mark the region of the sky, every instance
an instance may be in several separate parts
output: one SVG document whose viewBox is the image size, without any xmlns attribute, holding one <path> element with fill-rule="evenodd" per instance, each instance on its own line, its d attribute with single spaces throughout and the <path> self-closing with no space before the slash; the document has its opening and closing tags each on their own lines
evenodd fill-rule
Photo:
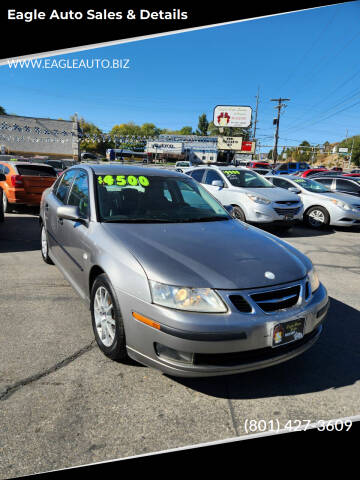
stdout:
<svg viewBox="0 0 360 480">
<path fill-rule="evenodd" d="M 108 133 L 114 125 L 132 121 L 139 125 L 150 122 L 161 128 L 176 130 L 186 125 L 197 128 L 199 114 L 206 113 L 208 120 L 212 120 L 214 107 L 218 105 L 249 105 L 255 109 L 257 92 L 259 88 L 257 137 L 264 152 L 275 143 L 273 120 L 276 116 L 275 103 L 270 100 L 281 97 L 290 99 L 281 114 L 279 145 L 299 145 L 304 139 L 315 145 L 328 141 L 332 143 L 360 133 L 359 119 L 360 115 L 360 0 L 342 4 L 273 16 L 111 46 L 51 57 L 58 62 L 62 59 L 74 60 L 109 59 L 129 59 L 128 68 L 118 69 L 40 68 L 0 67 L 0 104 L 9 113 L 28 116 L 69 119 L 75 112 Z"/>
</svg>

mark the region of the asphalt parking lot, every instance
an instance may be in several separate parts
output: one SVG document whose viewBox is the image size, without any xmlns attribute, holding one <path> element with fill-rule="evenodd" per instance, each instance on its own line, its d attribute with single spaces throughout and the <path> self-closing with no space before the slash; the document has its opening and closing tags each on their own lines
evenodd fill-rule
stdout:
<svg viewBox="0 0 360 480">
<path fill-rule="evenodd" d="M 42 261 L 40 251 L 38 216 L 28 211 L 6 215 L 5 223 L 0 224 L 0 326 L 0 478 L 6 478 L 163 450 L 245 435 L 245 420 L 278 420 L 283 426 L 290 420 L 325 420 L 359 415 L 360 377 L 360 228 L 336 228 L 319 232 L 303 227 L 296 227 L 281 237 L 311 257 L 331 298 L 331 304 L 323 335 L 313 348 L 291 361 L 264 370 L 238 375 L 205 379 L 188 379 L 170 378 L 157 371 L 134 363 L 120 364 L 107 359 L 94 344 L 89 311 L 58 270 Z"/>
</svg>

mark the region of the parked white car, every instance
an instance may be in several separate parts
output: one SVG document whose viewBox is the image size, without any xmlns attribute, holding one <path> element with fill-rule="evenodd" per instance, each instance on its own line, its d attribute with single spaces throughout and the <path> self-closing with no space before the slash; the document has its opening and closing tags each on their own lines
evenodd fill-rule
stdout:
<svg viewBox="0 0 360 480">
<path fill-rule="evenodd" d="M 199 182 L 216 198 L 224 205 L 233 205 L 234 213 L 237 218 L 248 223 L 261 224 L 269 224 L 286 229 L 291 227 L 294 223 L 302 219 L 303 213 L 303 204 L 299 196 L 291 192 L 286 192 L 282 189 L 276 187 L 262 176 L 251 170 L 243 167 L 213 166 L 202 166 L 187 170 L 186 173 Z"/>
<path fill-rule="evenodd" d="M 344 226 L 360 225 L 360 199 L 348 194 L 338 193 L 333 192 L 320 183 L 312 179 L 294 176 L 295 175 L 269 176 L 265 176 L 276 186 L 287 190 L 291 190 L 298 193 L 304 205 L 304 221 L 313 228 L 321 228 L 327 225 Z"/>
</svg>

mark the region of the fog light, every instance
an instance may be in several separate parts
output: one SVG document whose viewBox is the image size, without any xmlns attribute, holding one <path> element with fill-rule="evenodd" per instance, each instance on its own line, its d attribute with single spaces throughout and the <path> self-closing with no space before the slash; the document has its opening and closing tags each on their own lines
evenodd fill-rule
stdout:
<svg viewBox="0 0 360 480">
<path fill-rule="evenodd" d="M 158 343 L 154 344 L 156 354 L 161 358 L 162 358 L 182 363 L 191 364 L 193 363 L 193 358 L 194 354 L 193 353 L 178 351 L 174 349 L 170 348 Z"/>
</svg>

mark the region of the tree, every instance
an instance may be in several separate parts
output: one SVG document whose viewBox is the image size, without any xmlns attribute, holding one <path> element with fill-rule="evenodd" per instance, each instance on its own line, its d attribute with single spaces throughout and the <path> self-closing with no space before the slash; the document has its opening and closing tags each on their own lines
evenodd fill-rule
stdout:
<svg viewBox="0 0 360 480">
<path fill-rule="evenodd" d="M 293 158 L 298 162 L 304 162 L 308 163 L 310 161 L 312 154 L 312 149 L 308 147 L 310 147 L 311 146 L 309 142 L 305 140 L 304 141 L 300 143 L 299 147 L 296 150 L 293 155 Z M 304 147 L 306 148 L 301 148 Z"/>
<path fill-rule="evenodd" d="M 186 126 L 182 127 L 179 131 L 179 134 L 182 135 L 192 135 L 194 134 L 192 130 L 192 127 L 190 126 Z"/>
<path fill-rule="evenodd" d="M 6 111 L 5 111 L 4 107 L 0 106 L 0 115 L 7 115 Z"/>
<path fill-rule="evenodd" d="M 129 123 L 124 123 L 119 125 L 115 125 L 110 131 L 110 135 L 122 137 L 123 136 L 141 136 L 141 127 L 137 125 L 133 122 L 127 122 Z"/>
<path fill-rule="evenodd" d="M 350 155 L 352 150 L 352 156 L 351 160 L 356 166 L 360 166 L 360 135 L 355 135 L 357 136 L 350 137 L 341 141 L 338 146 L 338 148 L 348 148 L 349 157 Z"/>
<path fill-rule="evenodd" d="M 141 135 L 146 136 L 157 136 L 161 133 L 161 129 L 157 127 L 152 123 L 145 123 L 140 127 Z"/>
<path fill-rule="evenodd" d="M 208 121 L 205 113 L 203 113 L 203 114 L 199 116 L 198 126 L 198 130 L 196 131 L 196 135 L 208 136 L 207 135 L 208 133 L 209 123 Z"/>
<path fill-rule="evenodd" d="M 91 152 L 95 152 L 105 154 L 106 149 L 111 146 L 109 142 L 103 142 L 102 137 L 103 133 L 101 129 L 94 124 L 85 120 L 82 116 L 78 121 L 80 130 L 84 136 L 80 142 L 80 149 Z M 70 118 L 73 122 L 76 117 L 72 116 Z M 91 138 L 86 138 L 87 134 Z"/>
</svg>

